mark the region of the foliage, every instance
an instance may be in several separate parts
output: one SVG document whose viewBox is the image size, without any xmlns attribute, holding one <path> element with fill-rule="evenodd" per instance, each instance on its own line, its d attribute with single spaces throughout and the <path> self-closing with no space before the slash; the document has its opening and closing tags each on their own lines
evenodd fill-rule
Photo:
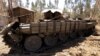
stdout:
<svg viewBox="0 0 100 56">
<path fill-rule="evenodd" d="M 66 12 L 70 14 L 70 16 L 75 17 L 79 17 L 77 16 L 84 17 L 94 17 L 92 18 L 98 17 L 99 19 L 100 15 L 100 12 L 99 14 L 100 10 L 100 0 L 64 0 L 64 5 L 63 12 Z M 46 8 L 50 9 L 54 9 L 52 8 L 56 9 L 60 7 L 58 6 L 59 4 L 59 0 L 54 0 L 54 3 L 51 2 L 51 0 L 48 1 L 48 4 L 46 0 L 36 0 L 36 1 L 31 3 L 31 9 L 35 11 L 40 11 L 40 12 Z M 13 6 L 24 6 L 22 4 L 22 0 L 12 0 L 12 3 L 14 4 L 11 6 L 15 7 Z M 29 9 L 29 2 L 30 4 L 29 0 L 25 0 L 27 1 L 25 7 L 28 7 Z M 90 4 L 94 3 L 91 1 L 95 1 L 97 2 L 93 5 Z M 4 6 L 2 5 L 0 6 L 6 7 L 8 6 Z M 10 1 L 11 1 L 11 0 L 8 0 Z M 7 4 L 6 2 L 5 4 Z"/>
<path fill-rule="evenodd" d="M 26 6 L 28 9 L 29 5 L 29 0 L 26 0 Z"/>
<path fill-rule="evenodd" d="M 52 0 L 49 0 L 49 4 L 48 2 L 47 7 L 49 9 L 55 8 L 55 5 L 50 1 Z"/>
<path fill-rule="evenodd" d="M 55 7 L 58 8 L 59 0 L 55 0 Z"/>
</svg>

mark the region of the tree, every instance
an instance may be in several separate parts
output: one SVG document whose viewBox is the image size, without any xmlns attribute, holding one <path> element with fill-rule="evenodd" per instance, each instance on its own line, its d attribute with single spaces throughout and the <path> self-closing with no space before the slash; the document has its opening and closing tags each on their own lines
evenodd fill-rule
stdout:
<svg viewBox="0 0 100 56">
<path fill-rule="evenodd" d="M 100 11 L 100 0 L 96 0 L 96 2 L 94 6 L 95 13 L 97 13 L 97 15 Z"/>
<path fill-rule="evenodd" d="M 35 7 L 36 8 L 38 9 L 38 11 L 42 11 L 45 7 L 46 3 L 45 0 L 36 0 L 35 5 L 34 3 Z"/>
<path fill-rule="evenodd" d="M 49 0 L 49 3 L 47 5 L 48 9 L 56 8 L 54 7 L 56 6 L 52 4 L 51 0 Z"/>
<path fill-rule="evenodd" d="M 31 5 L 32 8 L 31 9 L 35 11 L 36 6 L 34 2 L 32 2 Z"/>
<path fill-rule="evenodd" d="M 42 11 L 45 7 L 46 3 L 45 0 L 40 0 L 40 10 Z"/>
<path fill-rule="evenodd" d="M 55 8 L 58 8 L 59 0 L 55 0 Z"/>
<path fill-rule="evenodd" d="M 78 3 L 79 7 L 79 13 L 82 14 L 83 14 L 83 6 L 84 6 L 82 2 L 82 0 L 80 0 L 79 5 Z"/>
<path fill-rule="evenodd" d="M 96 2 L 95 6 L 99 9 L 100 9 L 100 0 L 96 0 Z"/>
<path fill-rule="evenodd" d="M 90 17 L 91 7 L 91 0 L 84 0 L 86 4 L 85 7 L 85 15 L 86 17 Z"/>
<path fill-rule="evenodd" d="M 4 0 L 0 0 L 0 15 L 4 15 L 2 16 L 6 15 L 6 10 L 7 10 L 5 1 Z"/>
<path fill-rule="evenodd" d="M 81 0 L 74 0 L 73 3 L 72 9 L 73 11 L 73 16 L 76 17 L 78 16 L 78 13 L 80 13 L 79 6 L 79 1 Z"/>
<path fill-rule="evenodd" d="M 67 13 L 68 5 L 68 0 L 63 1 L 66 2 L 63 4 L 65 4 L 63 9 L 65 13 L 66 11 Z"/>
<path fill-rule="evenodd" d="M 71 0 L 65 0 L 65 4 L 64 9 L 66 12 L 70 12 L 70 17 L 74 12 L 76 11 L 74 11 L 76 7 L 75 8 L 75 4 L 76 0 L 75 1 Z"/>
<path fill-rule="evenodd" d="M 12 7 L 23 6 L 22 4 L 22 0 L 8 0 L 8 4 L 10 1 L 10 3 Z"/>
<path fill-rule="evenodd" d="M 95 0 L 96 2 L 93 9 L 92 10 L 92 16 L 93 18 L 97 19 L 98 23 L 100 22 L 100 0 Z"/>
<path fill-rule="evenodd" d="M 46 2 L 45 0 L 41 0 L 42 5 L 41 3 L 42 7 L 43 10 L 45 8 Z"/>
<path fill-rule="evenodd" d="M 28 9 L 29 5 L 29 0 L 26 0 L 26 6 Z"/>
<path fill-rule="evenodd" d="M 19 0 L 19 6 L 24 6 L 22 4 L 22 0 Z"/>
</svg>

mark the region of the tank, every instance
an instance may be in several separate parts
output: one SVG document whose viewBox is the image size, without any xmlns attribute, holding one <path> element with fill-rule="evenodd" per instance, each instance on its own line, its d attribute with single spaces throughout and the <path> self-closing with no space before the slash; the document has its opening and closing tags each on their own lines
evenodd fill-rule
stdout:
<svg viewBox="0 0 100 56">
<path fill-rule="evenodd" d="M 59 45 L 59 43 L 63 43 L 68 41 L 69 39 L 73 39 L 85 36 L 89 34 L 92 34 L 93 33 L 95 29 L 96 21 L 94 20 L 52 20 L 50 21 L 33 22 L 28 23 L 30 24 L 21 23 L 18 21 L 14 21 L 10 23 L 6 26 L 5 27 L 1 32 L 1 34 L 5 35 L 4 39 L 5 38 L 7 38 L 11 39 L 10 41 L 19 45 L 22 46 L 23 49 L 30 52 L 37 52 L 41 50 L 45 49 L 45 47 L 53 47 L 57 45 Z"/>
</svg>

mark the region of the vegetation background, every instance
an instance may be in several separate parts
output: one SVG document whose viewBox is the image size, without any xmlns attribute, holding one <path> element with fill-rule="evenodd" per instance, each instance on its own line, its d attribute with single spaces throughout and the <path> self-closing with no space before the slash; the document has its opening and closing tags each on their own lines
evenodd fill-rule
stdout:
<svg viewBox="0 0 100 56">
<path fill-rule="evenodd" d="M 99 14 L 100 10 L 100 0 L 64 0 L 63 14 L 64 13 L 68 13 L 66 14 L 70 15 L 70 17 L 74 18 L 78 17 L 85 18 L 89 18 L 96 19 L 98 22 L 99 24 L 100 20 L 100 12 Z M 8 5 L 8 1 L 11 1 L 12 3 L 12 7 L 20 6 L 23 7 L 27 8 L 31 8 L 31 11 L 32 9 L 35 13 L 35 19 L 40 19 L 43 14 L 40 13 L 45 9 L 58 9 L 58 5 L 61 3 L 59 1 L 61 0 L 54 0 L 54 3 L 51 2 L 51 0 L 48 0 L 48 4 L 46 1 L 47 0 L 37 0 L 34 2 L 30 2 L 30 0 L 26 0 L 25 6 L 24 4 L 23 6 L 23 1 L 21 0 L 0 0 L 0 15 L 5 16 L 9 15 L 7 13 L 7 9 L 9 9 Z M 30 5 L 31 3 L 31 7 L 29 7 Z"/>
</svg>

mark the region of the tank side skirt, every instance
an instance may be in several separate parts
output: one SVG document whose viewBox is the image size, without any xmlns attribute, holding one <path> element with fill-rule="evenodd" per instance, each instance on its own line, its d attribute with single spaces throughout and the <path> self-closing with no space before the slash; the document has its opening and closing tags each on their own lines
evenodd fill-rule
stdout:
<svg viewBox="0 0 100 56">
<path fill-rule="evenodd" d="M 80 27 L 80 21 L 77 21 L 77 30 L 80 31 L 79 25 Z"/>
<path fill-rule="evenodd" d="M 39 25 L 38 30 L 39 35 L 40 33 L 41 25 L 40 21 L 39 23 L 38 27 Z"/>
<path fill-rule="evenodd" d="M 46 33 L 48 33 L 48 21 L 46 21 Z"/>
<path fill-rule="evenodd" d="M 80 21 L 78 21 L 77 24 L 77 31 L 78 35 L 80 31 L 79 25 L 80 27 Z"/>
<path fill-rule="evenodd" d="M 62 22 L 60 20 L 60 34 L 61 32 L 62 26 Z"/>
<path fill-rule="evenodd" d="M 79 25 L 80 27 L 80 21 L 78 21 L 77 24 L 78 24 L 77 29 L 78 27 L 77 32 L 78 34 L 80 30 Z"/>
<path fill-rule="evenodd" d="M 53 21 L 53 33 L 56 31 L 54 30 L 55 28 L 55 21 Z"/>
<path fill-rule="evenodd" d="M 77 26 L 77 21 L 73 21 L 75 22 L 73 32 L 76 32 Z"/>
<path fill-rule="evenodd" d="M 30 33 L 32 33 L 32 23 L 30 23 Z"/>
<path fill-rule="evenodd" d="M 69 20 L 69 21 L 64 21 L 64 22 L 59 21 L 59 24 L 60 23 L 59 27 L 60 27 L 58 31 L 60 32 L 64 32 L 62 31 L 62 22 L 64 25 L 64 29 L 65 27 L 64 31 L 65 30 L 64 33 L 66 33 L 67 29 L 67 27 L 70 29 L 67 31 L 70 33 L 74 32 L 81 31 L 81 27 L 79 26 L 82 24 L 81 21 L 73 21 Z M 53 33 L 57 33 L 56 29 L 57 30 L 56 22 L 57 24 L 58 21 L 57 21 L 53 21 Z M 42 25 L 41 27 L 41 22 L 39 22 L 38 25 L 38 33 L 41 33 L 41 30 L 40 32 Z M 49 30 L 48 26 L 49 28 L 48 22 L 46 22 L 46 33 L 50 33 L 47 31 Z M 32 29 L 33 27 L 30 22 L 30 31 L 32 34 Z M 84 22 L 82 23 L 85 23 L 85 27 L 88 25 Z M 89 28 L 86 28 L 83 30 L 87 29 Z M 68 22 L 70 23 L 67 25 Z M 74 22 L 74 25 L 71 25 L 73 24 Z M 51 22 L 51 21 L 50 20 L 50 22 Z M 73 27 L 74 26 L 74 29 Z M 69 27 L 68 26 L 69 25 Z"/>
<path fill-rule="evenodd" d="M 69 21 L 70 23 L 69 27 L 70 25 L 69 32 L 70 34 L 71 32 L 71 22 L 73 21 Z"/>
<path fill-rule="evenodd" d="M 65 35 L 67 32 L 66 33 L 67 29 L 66 31 L 67 26 L 66 19 L 65 21 Z"/>
</svg>

